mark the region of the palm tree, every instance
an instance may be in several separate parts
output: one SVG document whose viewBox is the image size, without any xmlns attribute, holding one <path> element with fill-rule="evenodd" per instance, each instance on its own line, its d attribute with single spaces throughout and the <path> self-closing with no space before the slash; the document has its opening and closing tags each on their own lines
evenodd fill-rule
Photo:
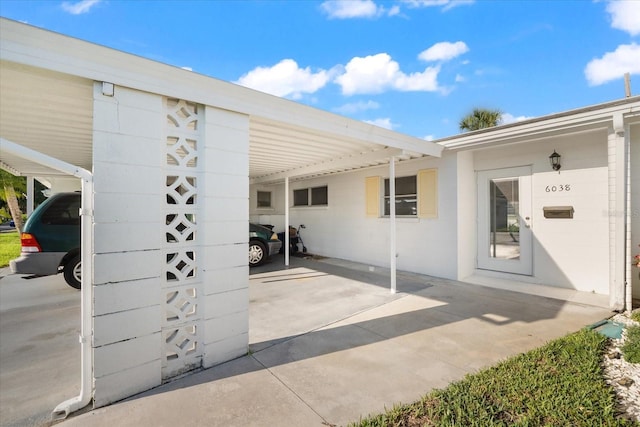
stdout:
<svg viewBox="0 0 640 427">
<path fill-rule="evenodd" d="M 494 110 L 479 108 L 475 108 L 471 113 L 466 116 L 460 121 L 459 125 L 460 131 L 472 131 L 485 128 L 497 126 L 502 118 L 502 112 L 499 110 Z"/>
<path fill-rule="evenodd" d="M 10 212 L 15 224 L 15 227 L 20 231 L 22 231 L 23 223 L 22 212 L 19 206 L 18 199 L 16 193 L 16 188 L 23 194 L 26 190 L 26 179 L 23 177 L 17 177 L 5 171 L 0 169 L 0 180 L 1 188 L 5 191 L 0 191 L 0 197 L 8 206 Z"/>
</svg>

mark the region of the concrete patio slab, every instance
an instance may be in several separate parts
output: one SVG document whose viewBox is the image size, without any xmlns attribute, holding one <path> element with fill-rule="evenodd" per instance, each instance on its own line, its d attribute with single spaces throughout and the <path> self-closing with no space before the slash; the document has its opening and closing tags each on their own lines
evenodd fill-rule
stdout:
<svg viewBox="0 0 640 427">
<path fill-rule="evenodd" d="M 133 426 L 142 425 L 173 426 L 177 423 L 197 426 L 296 425 L 312 426 L 345 425 L 369 414 L 381 412 L 397 403 L 410 403 L 435 388 L 441 388 L 465 375 L 610 316 L 606 308 L 411 274 L 398 275 L 398 293 L 391 295 L 385 275 L 345 261 L 292 259 L 291 267 L 285 270 L 274 262 L 252 273 L 250 284 L 250 355 L 189 376 L 119 403 L 74 417 L 64 422 L 64 426 Z"/>
</svg>

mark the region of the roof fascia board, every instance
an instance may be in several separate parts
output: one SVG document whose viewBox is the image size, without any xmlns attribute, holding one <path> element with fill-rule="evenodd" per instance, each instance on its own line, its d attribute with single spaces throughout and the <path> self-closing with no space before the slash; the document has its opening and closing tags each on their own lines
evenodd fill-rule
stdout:
<svg viewBox="0 0 640 427">
<path fill-rule="evenodd" d="M 269 183 L 282 181 L 286 178 L 294 178 L 300 176 L 307 176 L 331 170 L 359 169 L 356 164 L 368 166 L 373 163 L 389 160 L 392 156 L 401 156 L 405 154 L 404 150 L 396 149 L 386 149 L 355 156 L 350 156 L 299 168 L 274 174 L 267 175 L 262 177 L 257 177 L 250 180 L 251 184 Z"/>
<path fill-rule="evenodd" d="M 339 136 L 344 136 L 384 146 L 402 149 L 440 158 L 443 147 L 432 142 L 409 136 L 293 102 L 288 100 L 165 64 L 10 20 L 0 17 L 2 31 L 0 41 L 0 57 L 5 60 L 64 73 L 97 81 L 104 81 L 143 91 L 170 96 L 245 114 L 258 116 Z"/>
<path fill-rule="evenodd" d="M 629 100 L 619 101 L 599 106 L 588 107 L 580 110 L 532 119 L 528 121 L 486 129 L 480 131 L 436 141 L 450 150 L 466 149 L 481 145 L 485 146 L 491 144 L 502 145 L 502 144 L 523 142 L 533 139 L 540 139 L 561 134 L 606 128 L 612 124 L 614 115 L 622 113 L 626 120 L 635 122 L 640 115 L 640 97 L 635 97 Z"/>
</svg>

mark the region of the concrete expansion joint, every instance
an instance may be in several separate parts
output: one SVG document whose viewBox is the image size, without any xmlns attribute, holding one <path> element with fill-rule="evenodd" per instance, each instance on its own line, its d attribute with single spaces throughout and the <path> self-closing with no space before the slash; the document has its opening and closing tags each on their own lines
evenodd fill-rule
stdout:
<svg viewBox="0 0 640 427">
<path fill-rule="evenodd" d="M 253 353 L 248 355 L 261 366 L 275 379 L 294 395 L 294 396 L 314 413 L 322 420 L 322 424 L 328 426 L 335 426 L 329 422 L 319 413 L 306 401 L 294 390 L 277 375 L 268 367 L 255 357 Z"/>
</svg>

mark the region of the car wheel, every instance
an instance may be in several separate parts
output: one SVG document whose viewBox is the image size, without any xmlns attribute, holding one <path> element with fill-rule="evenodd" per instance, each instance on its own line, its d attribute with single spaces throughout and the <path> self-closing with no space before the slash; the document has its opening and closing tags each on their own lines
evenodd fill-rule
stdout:
<svg viewBox="0 0 640 427">
<path fill-rule="evenodd" d="M 81 289 L 81 260 L 80 253 L 74 257 L 64 266 L 63 271 L 64 278 L 68 285 L 76 289 Z"/>
<path fill-rule="evenodd" d="M 265 245 L 258 241 L 251 241 L 249 244 L 249 266 L 256 266 L 261 265 L 264 261 L 266 257 L 266 249 Z"/>
</svg>

